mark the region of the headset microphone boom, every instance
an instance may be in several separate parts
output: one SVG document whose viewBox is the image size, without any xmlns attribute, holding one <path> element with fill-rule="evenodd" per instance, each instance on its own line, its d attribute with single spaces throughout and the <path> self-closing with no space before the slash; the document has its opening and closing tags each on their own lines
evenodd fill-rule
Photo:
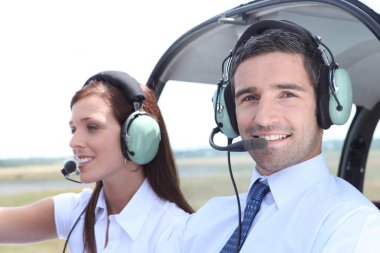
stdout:
<svg viewBox="0 0 380 253">
<path fill-rule="evenodd" d="M 243 140 L 230 144 L 226 146 L 219 146 L 214 143 L 213 139 L 215 135 L 216 134 L 221 131 L 219 127 L 215 127 L 212 131 L 209 138 L 209 143 L 211 146 L 213 148 L 220 151 L 241 152 L 243 152 L 258 149 L 262 149 L 266 147 L 267 145 L 267 140 L 263 138 L 255 138 Z"/>
</svg>

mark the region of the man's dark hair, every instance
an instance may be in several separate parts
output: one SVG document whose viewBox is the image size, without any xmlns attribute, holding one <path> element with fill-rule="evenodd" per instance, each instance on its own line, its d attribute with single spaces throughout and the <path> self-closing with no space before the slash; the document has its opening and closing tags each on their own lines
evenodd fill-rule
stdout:
<svg viewBox="0 0 380 253">
<path fill-rule="evenodd" d="M 240 63 L 251 57 L 260 55 L 265 53 L 278 52 L 300 54 L 304 57 L 304 66 L 314 87 L 314 91 L 316 92 L 321 70 L 321 66 L 325 64 L 321 51 L 317 48 L 315 43 L 311 43 L 309 38 L 307 38 L 303 35 L 282 29 L 275 28 L 273 29 L 268 29 L 260 34 L 251 37 L 239 47 L 237 48 L 232 57 L 230 70 L 229 71 L 229 78 L 231 82 L 232 93 L 234 94 L 234 77 L 236 70 Z"/>
</svg>

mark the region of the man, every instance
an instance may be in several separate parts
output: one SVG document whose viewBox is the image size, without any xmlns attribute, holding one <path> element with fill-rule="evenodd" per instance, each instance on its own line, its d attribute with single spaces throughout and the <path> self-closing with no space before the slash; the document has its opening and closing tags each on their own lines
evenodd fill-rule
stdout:
<svg viewBox="0 0 380 253">
<path fill-rule="evenodd" d="M 211 200 L 189 219 L 183 234 L 181 244 L 182 252 L 249 252 L 272 253 L 284 252 L 288 253 L 345 252 L 380 252 L 380 213 L 372 203 L 347 182 L 330 174 L 321 151 L 323 130 L 340 121 L 340 113 L 349 114 L 351 107 L 350 102 L 338 97 L 334 100 L 338 106 L 326 104 L 326 95 L 335 74 L 340 74 L 331 54 L 326 56 L 320 48 L 323 44 L 306 30 L 288 21 L 258 21 L 246 30 L 233 50 L 229 75 L 231 90 L 232 111 L 229 115 L 233 129 L 244 139 L 263 138 L 267 140 L 267 146 L 262 149 L 249 150 L 250 155 L 256 163 L 251 180 L 251 186 L 257 180 L 270 189 L 262 190 L 263 200 L 258 205 L 257 212 L 251 225 L 246 225 L 244 218 L 241 226 L 237 228 L 238 216 L 235 196 L 216 198 Z M 247 194 L 240 194 L 242 209 L 246 206 Z M 333 113 L 329 115 L 328 106 L 334 106 Z"/>
</svg>

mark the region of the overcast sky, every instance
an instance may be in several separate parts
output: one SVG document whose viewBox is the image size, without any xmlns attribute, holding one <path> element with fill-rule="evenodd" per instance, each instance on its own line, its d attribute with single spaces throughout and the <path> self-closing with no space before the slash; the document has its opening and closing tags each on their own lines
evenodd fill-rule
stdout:
<svg viewBox="0 0 380 253">
<path fill-rule="evenodd" d="M 1 81 L 0 104 L 1 121 L 0 136 L 0 158 L 17 157 L 65 156 L 71 154 L 68 143 L 71 136 L 68 124 L 71 116 L 69 102 L 72 96 L 90 76 L 100 71 L 112 69 L 126 71 L 142 83 L 146 82 L 150 73 L 161 56 L 176 39 L 194 26 L 223 11 L 239 5 L 242 1 L 232 0 L 206 0 L 177 1 L 162 0 L 158 1 L 72 0 L 59 1 L 41 0 L 14 0 L 0 2 L 0 25 L 1 29 L 0 58 L 2 76 Z"/>
<path fill-rule="evenodd" d="M 40 0 L 14 0 L 0 2 L 0 26 L 1 30 L 0 55 L 1 77 L 0 108 L 1 121 L 0 134 L 0 158 L 69 156 L 71 151 L 68 145 L 71 136 L 68 124 L 71 115 L 69 103 L 72 96 L 90 76 L 100 71 L 112 69 L 123 70 L 134 76 L 138 81 L 145 83 L 159 58 L 174 41 L 186 31 L 217 14 L 246 2 L 235 0 L 172 0 L 149 1 L 103 0 L 68 0 L 62 1 Z M 184 142 L 172 139 L 173 148 L 183 148 Z"/>
</svg>

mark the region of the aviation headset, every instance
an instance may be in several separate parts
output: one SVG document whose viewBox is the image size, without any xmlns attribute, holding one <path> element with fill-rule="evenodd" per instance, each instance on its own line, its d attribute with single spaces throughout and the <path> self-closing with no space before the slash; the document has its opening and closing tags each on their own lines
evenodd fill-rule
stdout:
<svg viewBox="0 0 380 253">
<path fill-rule="evenodd" d="M 263 20 L 257 22 L 252 25 L 244 32 L 235 45 L 229 56 L 223 61 L 222 68 L 223 76 L 213 97 L 213 102 L 215 113 L 215 120 L 218 127 L 222 133 L 231 139 L 235 138 L 239 136 L 235 111 L 235 106 L 230 79 L 231 77 L 231 61 L 236 56 L 236 52 L 239 47 L 244 44 L 253 36 L 258 35 L 269 29 L 277 28 L 293 32 L 302 36 L 312 45 L 315 45 L 322 54 L 326 65 L 322 67 L 317 89 L 317 121 L 320 127 L 327 130 L 332 124 L 339 125 L 346 123 L 350 115 L 352 104 L 352 89 L 350 77 L 346 71 L 338 66 L 334 59 L 333 55 L 329 48 L 321 42 L 320 38 L 316 37 L 304 28 L 292 22 L 283 20 L 279 21 L 275 20 Z"/>
<path fill-rule="evenodd" d="M 105 82 L 122 90 L 129 103 L 133 106 L 134 112 L 123 122 L 121 129 L 121 146 L 122 152 L 125 158 L 141 165 L 149 163 L 157 154 L 161 137 L 159 123 L 149 114 L 141 110 L 143 102 L 146 98 L 138 82 L 132 77 L 126 73 L 119 71 L 103 71 L 89 78 L 86 82 L 83 87 L 89 84 L 93 80 Z"/>
</svg>

